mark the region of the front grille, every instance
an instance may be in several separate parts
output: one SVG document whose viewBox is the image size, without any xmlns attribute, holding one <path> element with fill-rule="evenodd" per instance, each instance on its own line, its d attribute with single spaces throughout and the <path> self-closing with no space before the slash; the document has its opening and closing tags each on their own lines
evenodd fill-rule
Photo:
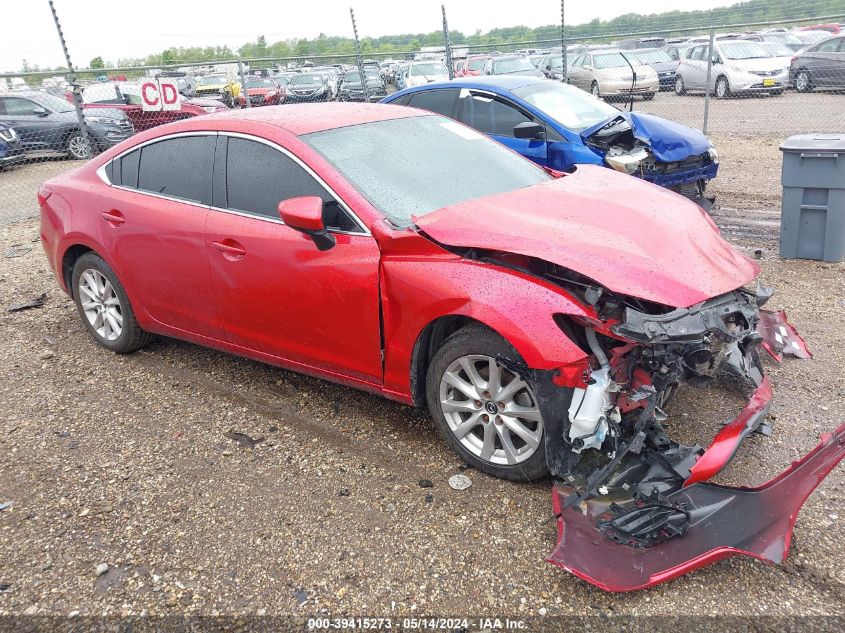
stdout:
<svg viewBox="0 0 845 633">
<path fill-rule="evenodd" d="M 771 76 L 775 76 L 779 74 L 784 71 L 778 70 L 773 70 L 769 71 L 751 71 L 751 73 L 760 76 L 766 77 Z"/>
</svg>

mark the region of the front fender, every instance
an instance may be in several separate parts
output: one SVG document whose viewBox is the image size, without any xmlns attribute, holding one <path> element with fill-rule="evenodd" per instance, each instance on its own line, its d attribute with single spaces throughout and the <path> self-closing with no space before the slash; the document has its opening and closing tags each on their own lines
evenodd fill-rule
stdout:
<svg viewBox="0 0 845 633">
<path fill-rule="evenodd" d="M 449 254 L 438 257 L 428 257 L 423 261 L 398 257 L 383 259 L 381 269 L 385 359 L 384 374 L 385 390 L 410 395 L 410 368 L 414 345 L 426 326 L 441 317 L 453 315 L 465 316 L 485 324 L 505 338 L 517 351 L 530 368 L 548 370 L 585 358 L 587 354 L 566 336 L 552 318 L 557 313 L 588 317 L 583 307 L 561 289 L 541 279 L 506 268 L 468 260 Z"/>
</svg>

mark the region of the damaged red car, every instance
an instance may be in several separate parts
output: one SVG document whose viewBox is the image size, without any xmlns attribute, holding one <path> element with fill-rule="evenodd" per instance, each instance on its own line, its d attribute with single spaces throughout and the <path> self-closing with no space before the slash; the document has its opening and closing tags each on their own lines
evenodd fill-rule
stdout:
<svg viewBox="0 0 845 633">
<path fill-rule="evenodd" d="M 362 104 L 312 104 L 236 111 L 182 121 L 140 133 L 75 170 L 48 180 L 39 191 L 42 242 L 59 284 L 74 299 L 82 322 L 98 343 L 120 354 L 137 350 L 155 334 L 179 338 L 362 389 L 429 410 L 447 443 L 468 463 L 487 474 L 520 481 L 554 477 L 553 506 L 558 519 L 559 543 L 548 560 L 607 590 L 628 590 L 652 585 L 727 555 L 743 553 L 775 561 L 785 556 L 795 515 L 808 494 L 843 457 L 845 430 L 825 438 L 817 449 L 762 489 L 727 488 L 705 483 L 728 463 L 750 432 L 770 432 L 765 417 L 772 390 L 761 369 L 760 348 L 779 353 L 801 341 L 782 316 L 767 313 L 767 342 L 757 329 L 768 289 L 749 290 L 759 268 L 722 239 L 710 218 L 695 204 L 667 190 L 610 170 L 585 165 L 569 175 L 546 171 L 472 129 L 439 116 L 397 106 Z M 748 392 L 749 404 L 707 447 L 681 445 L 666 434 L 664 407 L 676 391 L 724 380 Z"/>
</svg>

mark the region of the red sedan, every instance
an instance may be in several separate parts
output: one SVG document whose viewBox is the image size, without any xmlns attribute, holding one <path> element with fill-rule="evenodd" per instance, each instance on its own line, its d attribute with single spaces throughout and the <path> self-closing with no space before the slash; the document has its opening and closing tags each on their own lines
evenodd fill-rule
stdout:
<svg viewBox="0 0 845 633">
<path fill-rule="evenodd" d="M 763 425 L 772 390 L 762 374 L 758 348 L 764 338 L 756 331 L 768 292 L 744 289 L 759 271 L 757 265 L 727 244 L 702 209 L 676 194 L 612 170 L 582 165 L 572 174 L 549 173 L 474 130 L 437 115 L 390 105 L 328 103 L 242 110 L 186 120 L 138 134 L 73 171 L 49 180 L 39 191 L 43 244 L 59 284 L 75 300 L 82 322 L 98 343 L 120 354 L 135 351 L 156 334 L 182 339 L 373 392 L 411 405 L 428 407 L 445 441 L 467 462 L 485 473 L 520 481 L 554 475 L 560 542 L 549 560 L 606 589 L 624 590 L 655 584 L 723 556 L 743 553 L 774 560 L 805 497 L 845 453 L 833 439 L 780 478 L 776 494 L 711 486 L 703 482 L 724 468 L 746 436 Z M 663 407 L 677 389 L 715 381 L 728 372 L 752 395 L 746 408 L 705 448 L 675 443 L 665 433 Z M 765 329 L 791 335 L 790 350 L 801 340 L 775 315 L 768 315 Z M 616 560 L 635 561 L 621 576 L 613 567 Z M 784 512 L 785 524 L 771 521 L 772 512 Z M 472 164 L 471 178 L 454 178 Z"/>
<path fill-rule="evenodd" d="M 248 77 L 245 79 L 246 85 L 246 91 L 250 101 L 250 106 L 279 105 L 284 103 L 286 95 L 285 88 L 277 83 L 272 79 L 259 77 Z M 240 107 L 246 107 L 246 97 L 243 92 L 238 96 L 237 102 Z"/>
</svg>

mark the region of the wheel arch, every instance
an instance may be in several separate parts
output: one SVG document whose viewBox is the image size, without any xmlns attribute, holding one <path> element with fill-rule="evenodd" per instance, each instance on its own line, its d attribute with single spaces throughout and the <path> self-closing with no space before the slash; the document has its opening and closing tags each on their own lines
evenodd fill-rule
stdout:
<svg viewBox="0 0 845 633">
<path fill-rule="evenodd" d="M 61 264 L 61 278 L 67 293 L 73 300 L 74 294 L 72 284 L 72 280 L 73 268 L 80 257 L 87 253 L 92 252 L 100 256 L 92 247 L 83 244 L 77 243 L 67 248 L 62 255 Z"/>
</svg>

